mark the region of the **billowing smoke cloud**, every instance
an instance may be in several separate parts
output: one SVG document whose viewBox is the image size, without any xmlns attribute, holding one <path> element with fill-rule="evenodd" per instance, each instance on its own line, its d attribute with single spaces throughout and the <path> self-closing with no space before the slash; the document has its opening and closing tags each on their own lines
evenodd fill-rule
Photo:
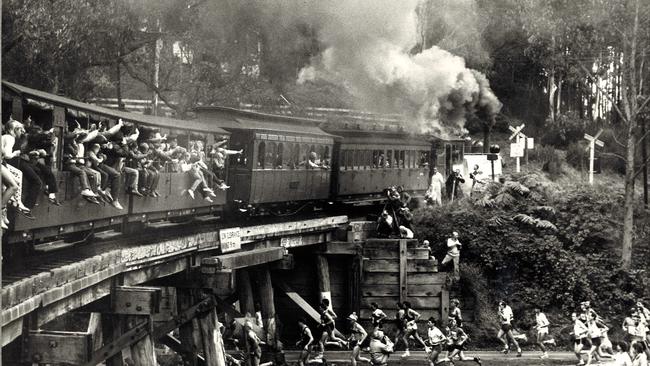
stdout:
<svg viewBox="0 0 650 366">
<path fill-rule="evenodd" d="M 467 68 L 463 59 L 435 46 L 415 54 L 410 52 L 417 43 L 416 0 L 363 0 L 349 1 L 316 0 L 308 2 L 310 22 L 316 27 L 319 39 L 324 46 L 324 51 L 312 60 L 311 64 L 301 70 L 298 82 L 322 79 L 339 83 L 345 86 L 362 101 L 361 107 L 406 115 L 417 130 L 445 135 L 457 135 L 463 132 L 466 118 L 481 109 L 489 115 L 497 113 L 501 109 L 501 104 L 491 90 L 487 79 L 481 73 Z"/>
</svg>

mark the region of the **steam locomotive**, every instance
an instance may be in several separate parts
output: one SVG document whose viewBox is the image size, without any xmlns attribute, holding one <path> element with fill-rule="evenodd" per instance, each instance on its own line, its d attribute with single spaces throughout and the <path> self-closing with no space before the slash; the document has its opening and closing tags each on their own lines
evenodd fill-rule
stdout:
<svg viewBox="0 0 650 366">
<path fill-rule="evenodd" d="M 243 213 L 261 215 L 288 214 L 311 208 L 369 204 L 383 201 L 385 187 L 400 185 L 414 196 L 422 196 L 428 187 L 430 167 L 436 166 L 444 175 L 450 171 L 454 163 L 462 161 L 463 141 L 442 140 L 431 136 L 415 136 L 399 128 L 369 127 L 367 122 L 351 123 L 313 118 L 297 117 L 221 107 L 200 107 L 195 110 L 197 119 L 182 120 L 132 113 L 101 107 L 3 81 L 2 86 L 2 119 L 6 122 L 10 115 L 19 120 L 29 116 L 45 129 L 53 128 L 57 140 L 61 141 L 67 124 L 77 121 L 84 127 L 102 120 L 111 126 L 121 119 L 139 128 L 176 136 L 180 146 L 186 146 L 192 140 L 202 140 L 207 147 L 226 137 L 230 150 L 243 150 L 242 154 L 229 157 L 225 169 L 225 179 L 230 189 L 218 192 L 212 202 L 192 198 L 182 192 L 190 186 L 190 178 L 187 173 L 162 171 L 158 189 L 160 197 L 134 197 L 121 192 L 120 202 L 129 204 L 123 210 L 92 204 L 82 198 L 78 181 L 61 169 L 62 144 L 58 144 L 52 153 L 52 164 L 59 187 L 59 199 L 63 201 L 63 206 L 49 205 L 43 194 L 32 211 L 37 220 L 29 220 L 17 215 L 11 218 L 11 226 L 4 236 L 5 243 L 39 243 L 110 228 L 125 230 L 130 227 L 158 221 L 185 219 L 208 215 L 219 215 L 226 217 Z M 317 168 L 304 163 L 316 157 Z"/>
</svg>

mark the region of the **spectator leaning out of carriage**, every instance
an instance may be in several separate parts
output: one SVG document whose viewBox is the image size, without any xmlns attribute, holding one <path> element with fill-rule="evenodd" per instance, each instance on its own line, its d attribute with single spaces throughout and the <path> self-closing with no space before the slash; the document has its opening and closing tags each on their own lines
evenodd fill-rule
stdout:
<svg viewBox="0 0 650 366">
<path fill-rule="evenodd" d="M 197 160 L 198 166 L 202 173 L 208 188 L 212 190 L 216 188 L 221 189 L 221 184 L 215 186 L 219 180 L 216 174 L 211 170 L 207 164 L 208 163 L 203 142 L 202 140 L 197 140 L 190 143 L 190 153 L 193 159 Z"/>
<path fill-rule="evenodd" d="M 105 144 L 101 146 L 101 152 L 106 158 L 104 161 L 104 165 L 111 168 L 125 176 L 125 183 L 126 193 L 135 196 L 142 196 L 138 189 L 139 174 L 138 170 L 126 166 L 125 161 L 129 154 L 128 153 L 127 139 L 121 131 L 111 136 L 110 140 Z"/>
<path fill-rule="evenodd" d="M 53 133 L 53 129 L 44 130 L 43 127 L 32 121 L 31 116 L 27 118 L 25 127 L 27 132 L 25 141 L 27 154 L 26 159 L 41 180 L 41 184 L 43 191 L 47 196 L 49 203 L 60 207 L 61 205 L 56 196 L 58 192 L 58 184 L 51 168 L 53 154 L 57 140 Z"/>
<path fill-rule="evenodd" d="M 101 145 L 98 143 L 93 143 L 87 154 L 87 158 L 93 169 L 101 173 L 102 173 L 102 183 L 101 188 L 110 200 L 111 205 L 117 209 L 122 211 L 123 207 L 119 202 L 120 182 L 121 175 L 117 170 L 106 164 L 107 159 L 107 155 L 101 152 Z M 110 186 L 110 191 L 107 190 Z"/>
<path fill-rule="evenodd" d="M 212 168 L 217 178 L 218 189 L 226 189 L 230 187 L 225 184 L 225 174 L 224 174 L 226 158 L 231 155 L 240 155 L 243 153 L 243 149 L 241 150 L 230 150 L 224 147 L 228 140 L 224 139 L 213 144 L 211 151 L 208 155 L 211 159 L 212 163 Z"/>
<path fill-rule="evenodd" d="M 139 189 L 142 194 L 146 196 L 159 197 L 157 190 L 160 178 L 160 174 L 155 162 L 157 158 L 155 150 L 150 148 L 149 144 L 145 142 L 141 142 L 138 146 L 139 153 L 144 156 L 141 161 L 140 177 L 145 177 L 139 181 Z"/>
<path fill-rule="evenodd" d="M 78 178 L 81 186 L 81 196 L 88 201 L 95 204 L 99 204 L 98 196 L 95 192 L 98 186 L 96 181 L 93 181 L 91 186 L 91 180 L 96 178 L 86 169 L 84 156 L 85 152 L 84 143 L 88 141 L 88 133 L 80 128 L 77 122 L 77 127 L 73 131 L 68 130 L 64 137 L 63 158 L 63 170 L 68 171 L 74 176 Z"/>
<path fill-rule="evenodd" d="M 213 191 L 208 186 L 205 178 L 201 170 L 200 162 L 197 157 L 193 157 L 188 150 L 182 156 L 178 163 L 181 172 L 185 172 L 189 174 L 192 180 L 190 187 L 186 191 L 189 196 L 193 199 L 195 198 L 195 192 L 198 188 L 206 201 L 213 202 L 211 196 L 215 196 Z"/>
<path fill-rule="evenodd" d="M 22 173 L 21 183 L 23 188 L 21 198 L 24 203 L 23 208 L 19 205 L 19 212 L 30 218 L 31 214 L 22 208 L 33 209 L 38 199 L 38 195 L 42 192 L 46 193 L 51 204 L 60 205 L 56 197 L 58 190 L 57 183 L 50 167 L 43 162 L 48 156 L 47 150 L 52 151 L 52 139 L 51 134 L 43 133 L 41 128 L 31 126 L 31 119 L 29 119 L 31 134 L 27 134 L 25 125 L 12 119 L 8 122 L 6 132 L 2 137 L 4 158 L 8 164 Z"/>
<path fill-rule="evenodd" d="M 14 150 L 15 137 L 22 133 L 23 127 L 21 123 L 11 119 L 2 129 L 6 132 L 2 134 L 1 142 L 2 144 L 2 183 L 6 190 L 3 192 L 2 199 L 3 210 L 2 219 L 2 227 L 6 229 L 9 222 L 7 216 L 7 204 L 11 204 L 16 207 L 17 212 L 32 220 L 36 218 L 31 214 L 31 210 L 24 205 L 22 201 L 22 172 L 17 168 L 8 163 L 15 156 L 20 156 L 20 150 Z"/>
</svg>

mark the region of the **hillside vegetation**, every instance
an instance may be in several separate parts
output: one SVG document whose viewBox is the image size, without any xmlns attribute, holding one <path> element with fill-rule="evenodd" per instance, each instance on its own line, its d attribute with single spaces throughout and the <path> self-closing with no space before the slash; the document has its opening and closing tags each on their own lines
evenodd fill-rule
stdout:
<svg viewBox="0 0 650 366">
<path fill-rule="evenodd" d="M 650 261 L 650 222 L 648 212 L 642 211 L 642 202 L 639 198 L 633 270 L 625 270 L 621 267 L 619 250 L 622 236 L 623 188 L 619 178 L 610 174 L 604 175 L 606 184 L 586 185 L 580 181 L 578 172 L 555 156 L 560 163 L 553 174 L 548 172 L 549 162 L 533 164 L 521 174 L 507 175 L 505 183 L 489 183 L 483 192 L 441 207 L 425 207 L 418 210 L 415 215 L 416 229 L 420 237 L 433 243 L 437 258 L 441 259 L 446 251 L 445 240 L 452 231 L 459 231 L 463 248 L 461 258 L 463 279 L 460 284 L 464 293 L 469 293 L 476 298 L 475 319 L 472 329 L 475 339 L 482 339 L 481 334 L 493 336 L 496 332 L 496 302 L 505 297 L 512 305 L 518 325 L 525 330 L 535 321 L 531 311 L 538 305 L 548 313 L 554 325 L 570 325 L 569 314 L 576 309 L 581 301 L 590 300 L 600 314 L 610 321 L 613 331 L 619 328 L 621 314 L 625 314 L 637 298 L 650 299 L 650 278 L 647 268 Z"/>
</svg>

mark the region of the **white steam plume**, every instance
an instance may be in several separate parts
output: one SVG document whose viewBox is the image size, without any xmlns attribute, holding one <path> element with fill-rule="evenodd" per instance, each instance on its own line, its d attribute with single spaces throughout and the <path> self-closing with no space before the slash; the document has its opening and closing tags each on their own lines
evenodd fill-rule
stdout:
<svg viewBox="0 0 650 366">
<path fill-rule="evenodd" d="M 311 64 L 302 69 L 297 82 L 304 82 L 320 78 L 339 83 L 348 87 L 353 94 L 361 98 L 364 107 L 405 114 L 413 121 L 415 129 L 424 132 L 434 132 L 444 135 L 456 135 L 463 132 L 466 117 L 483 108 L 488 115 L 498 113 L 502 105 L 491 90 L 485 75 L 467 68 L 463 59 L 435 46 L 416 54 L 409 52 L 417 44 L 416 9 L 418 0 L 358 0 L 354 1 L 312 0 L 307 2 L 309 22 L 317 28 L 319 41 L 325 46 L 324 51 L 312 60 Z"/>
</svg>

